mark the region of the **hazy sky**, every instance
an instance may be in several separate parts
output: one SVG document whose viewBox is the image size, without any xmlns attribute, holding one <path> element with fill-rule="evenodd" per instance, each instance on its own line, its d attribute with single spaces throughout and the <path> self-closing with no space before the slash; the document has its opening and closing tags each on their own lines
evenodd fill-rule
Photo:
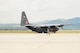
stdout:
<svg viewBox="0 0 80 53">
<path fill-rule="evenodd" d="M 25 11 L 30 22 L 36 22 L 45 20 L 58 19 L 58 18 L 61 19 L 67 19 L 76 17 L 80 17 L 80 0 L 0 0 L 0 23 L 20 23 L 21 17 L 21 12 L 24 11 Z"/>
</svg>

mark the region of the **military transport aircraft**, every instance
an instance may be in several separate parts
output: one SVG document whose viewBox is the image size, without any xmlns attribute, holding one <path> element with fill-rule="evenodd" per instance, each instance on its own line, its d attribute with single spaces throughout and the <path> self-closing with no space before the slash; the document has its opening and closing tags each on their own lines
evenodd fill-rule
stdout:
<svg viewBox="0 0 80 53">
<path fill-rule="evenodd" d="M 31 30 L 36 32 L 39 33 L 45 33 L 52 32 L 57 33 L 55 32 L 59 30 L 58 26 L 59 27 L 63 27 L 65 25 L 63 24 L 46 24 L 38 25 L 40 24 L 36 25 L 38 24 L 33 24 L 29 23 L 29 22 L 26 15 L 24 11 L 22 11 L 21 22 L 21 26 L 24 26 Z"/>
</svg>

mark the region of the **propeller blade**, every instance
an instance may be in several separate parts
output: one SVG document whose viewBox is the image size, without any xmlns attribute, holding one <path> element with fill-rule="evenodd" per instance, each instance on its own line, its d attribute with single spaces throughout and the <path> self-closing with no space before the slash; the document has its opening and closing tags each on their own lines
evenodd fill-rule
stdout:
<svg viewBox="0 0 80 53">
<path fill-rule="evenodd" d="M 63 25 L 62 28 L 63 30 Z"/>
</svg>

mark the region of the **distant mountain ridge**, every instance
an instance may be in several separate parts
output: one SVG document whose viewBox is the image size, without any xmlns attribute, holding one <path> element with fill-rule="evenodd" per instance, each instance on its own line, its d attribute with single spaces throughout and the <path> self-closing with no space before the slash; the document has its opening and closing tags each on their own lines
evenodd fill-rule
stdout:
<svg viewBox="0 0 80 53">
<path fill-rule="evenodd" d="M 71 24 L 69 25 L 64 26 L 64 30 L 80 30 L 80 17 L 76 17 L 74 18 L 65 20 L 63 19 L 50 20 L 47 20 L 36 23 L 38 24 Z M 23 26 L 20 26 L 20 24 L 0 24 L 0 29 L 3 30 L 27 30 L 27 28 Z"/>
<path fill-rule="evenodd" d="M 27 30 L 27 28 L 23 26 L 20 26 L 20 24 L 0 24 L 0 30 Z"/>
<path fill-rule="evenodd" d="M 44 23 L 44 24 L 60 24 L 60 23 L 80 23 L 80 17 L 76 17 L 71 19 L 67 19 L 66 21 L 65 19 L 48 20 L 48 21 L 45 20 L 45 21 L 42 21 L 42 23 Z M 46 22 L 45 21 L 46 21 Z"/>
</svg>

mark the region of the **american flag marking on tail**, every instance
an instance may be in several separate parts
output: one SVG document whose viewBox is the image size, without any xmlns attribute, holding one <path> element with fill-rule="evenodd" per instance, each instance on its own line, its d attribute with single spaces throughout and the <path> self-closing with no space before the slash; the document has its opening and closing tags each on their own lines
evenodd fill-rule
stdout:
<svg viewBox="0 0 80 53">
<path fill-rule="evenodd" d="M 28 19 L 25 23 L 26 25 L 29 24 Z"/>
</svg>

